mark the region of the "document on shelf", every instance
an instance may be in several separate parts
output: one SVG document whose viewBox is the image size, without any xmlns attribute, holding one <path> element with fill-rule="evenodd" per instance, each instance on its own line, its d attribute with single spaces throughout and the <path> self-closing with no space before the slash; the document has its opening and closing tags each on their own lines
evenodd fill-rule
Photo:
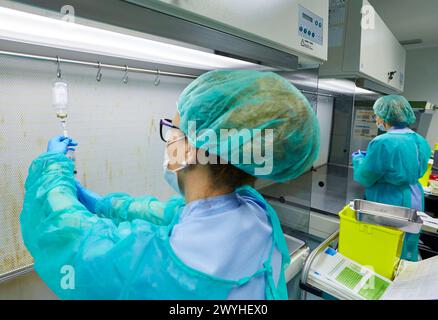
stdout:
<svg viewBox="0 0 438 320">
<path fill-rule="evenodd" d="M 347 258 L 332 248 L 327 248 L 324 252 L 319 255 L 312 266 L 309 275 L 310 282 L 317 284 L 318 288 L 341 299 L 366 300 L 376 300 L 380 299 L 391 284 L 391 280 L 383 277 L 369 269 Z"/>
<path fill-rule="evenodd" d="M 438 300 L 438 256 L 417 262 L 411 262 L 403 260 L 400 263 L 395 279 L 383 296 L 382 299 L 389 300 Z"/>
</svg>

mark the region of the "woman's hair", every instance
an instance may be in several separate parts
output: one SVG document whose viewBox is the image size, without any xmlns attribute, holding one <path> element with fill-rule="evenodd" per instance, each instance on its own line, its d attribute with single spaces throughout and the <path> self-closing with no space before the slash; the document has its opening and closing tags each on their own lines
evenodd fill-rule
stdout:
<svg viewBox="0 0 438 320">
<path fill-rule="evenodd" d="M 242 186 L 247 185 L 253 186 L 257 178 L 245 172 L 230 164 L 220 164 L 218 161 L 218 164 L 207 164 L 212 180 L 212 184 L 220 188 L 221 187 L 229 188 L 234 190 Z"/>
</svg>

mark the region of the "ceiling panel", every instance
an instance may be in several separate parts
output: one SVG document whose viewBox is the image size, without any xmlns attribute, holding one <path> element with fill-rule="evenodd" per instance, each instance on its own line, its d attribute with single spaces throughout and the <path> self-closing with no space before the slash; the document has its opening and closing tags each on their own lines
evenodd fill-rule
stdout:
<svg viewBox="0 0 438 320">
<path fill-rule="evenodd" d="M 406 48 L 431 47 L 438 46 L 438 0 L 369 0 L 379 14 L 398 39 L 400 41 L 415 39 L 422 39 L 423 43 L 419 45 L 410 45 Z"/>
</svg>

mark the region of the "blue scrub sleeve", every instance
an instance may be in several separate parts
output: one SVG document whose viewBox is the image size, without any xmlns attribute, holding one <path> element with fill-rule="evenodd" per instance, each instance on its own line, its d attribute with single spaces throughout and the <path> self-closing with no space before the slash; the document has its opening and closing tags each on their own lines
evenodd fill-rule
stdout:
<svg viewBox="0 0 438 320">
<path fill-rule="evenodd" d="M 61 153 L 45 153 L 32 162 L 25 186 L 26 190 L 23 208 L 20 218 L 23 239 L 25 244 L 35 261 L 35 269 L 42 279 L 60 298 L 67 299 L 90 297 L 99 298 L 100 294 L 109 299 L 118 298 L 131 271 L 131 266 L 136 264 L 142 255 L 135 251 L 139 225 L 144 229 L 140 234 L 147 235 L 157 234 L 159 226 L 141 221 L 116 224 L 112 220 L 100 217 L 88 211 L 77 199 L 73 162 Z M 104 205 L 114 199 L 121 199 L 108 197 L 100 204 L 102 212 L 117 216 L 116 220 L 120 220 L 122 207 L 116 205 L 115 209 Z M 69 287 L 68 277 L 69 268 L 75 270 L 74 290 Z M 140 211 L 134 206 L 137 202 L 124 200 L 119 203 L 128 203 L 137 209 L 127 215 L 131 219 Z M 164 206 L 148 198 L 148 208 L 163 208 Z M 105 278 L 101 273 L 105 269 Z M 152 217 L 152 210 L 147 214 Z"/>
<path fill-rule="evenodd" d="M 375 184 L 378 180 L 382 178 L 387 170 L 385 161 L 389 161 L 388 160 L 386 149 L 383 143 L 377 140 L 373 140 L 369 145 L 366 156 L 360 155 L 353 158 L 354 180 L 360 184 L 366 187 L 370 187 Z"/>
<path fill-rule="evenodd" d="M 61 290 L 62 268 L 74 267 L 80 260 L 78 256 L 84 243 L 89 236 L 93 228 L 101 219 L 87 210 L 76 198 L 76 190 L 73 171 L 73 163 L 64 155 L 60 153 L 45 153 L 32 162 L 25 185 L 26 192 L 22 212 L 20 216 L 21 228 L 24 243 L 34 259 L 36 271 L 48 286 L 61 298 L 72 298 L 72 294 L 79 292 L 77 290 Z M 107 230 L 116 230 L 114 224 L 107 223 Z M 115 239 L 118 232 L 110 233 Z M 108 237 L 108 241 L 115 240 Z"/>
<path fill-rule="evenodd" d="M 173 197 L 167 202 L 162 202 L 153 197 L 148 195 L 135 198 L 123 193 L 113 193 L 102 198 L 96 205 L 96 213 L 98 216 L 108 218 L 112 220 L 117 224 L 124 221 L 132 221 L 136 219 L 141 219 L 160 226 L 168 225 L 172 222 L 175 212 L 176 212 L 175 207 L 182 202 L 182 197 Z"/>
<path fill-rule="evenodd" d="M 421 136 L 420 135 L 416 134 L 417 144 L 418 145 L 420 170 L 419 177 L 421 178 L 426 172 L 428 168 L 428 162 L 432 155 L 432 150 L 429 144 L 426 139 L 425 139 Z"/>
</svg>

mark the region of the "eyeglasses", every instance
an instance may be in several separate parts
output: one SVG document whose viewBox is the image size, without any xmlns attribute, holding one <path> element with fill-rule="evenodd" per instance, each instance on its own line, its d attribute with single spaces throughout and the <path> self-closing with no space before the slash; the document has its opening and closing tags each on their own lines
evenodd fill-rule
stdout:
<svg viewBox="0 0 438 320">
<path fill-rule="evenodd" d="M 164 119 L 160 119 L 160 136 L 162 140 L 163 141 L 167 143 L 172 138 L 172 134 L 171 133 L 172 129 L 176 129 L 182 132 L 177 126 L 173 125 L 172 120 L 163 118 Z"/>
</svg>

